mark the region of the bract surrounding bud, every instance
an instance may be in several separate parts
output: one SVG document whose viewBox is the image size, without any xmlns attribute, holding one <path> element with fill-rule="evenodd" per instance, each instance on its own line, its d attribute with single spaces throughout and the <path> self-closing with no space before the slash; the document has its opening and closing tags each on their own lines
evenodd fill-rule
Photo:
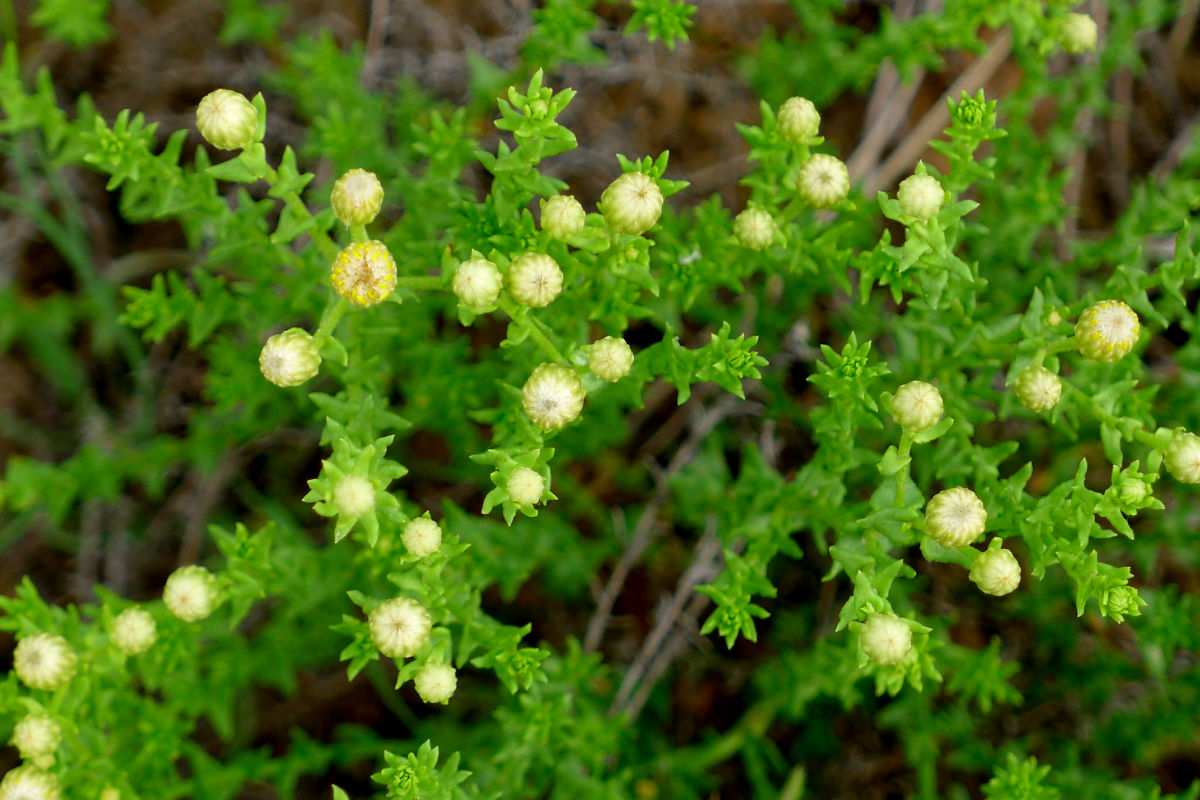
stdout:
<svg viewBox="0 0 1200 800">
<path fill-rule="evenodd" d="M 1037 413 L 1043 413 L 1050 410 L 1059 402 L 1062 392 L 1062 382 L 1058 375 L 1043 367 L 1031 367 L 1024 368 L 1017 378 L 1014 385 L 1015 395 L 1024 407 Z"/>
<path fill-rule="evenodd" d="M 511 500 L 519 506 L 532 506 L 540 503 L 545 492 L 545 481 L 542 475 L 534 470 L 527 467 L 519 467 L 511 473 L 506 483 L 505 488 Z"/>
<path fill-rule="evenodd" d="M 364 243 L 360 242 L 353 243 L 342 249 L 334 261 L 331 277 L 334 288 L 342 297 L 362 307 L 370 307 L 386 299 L 397 286 L 397 273 L 395 261 L 385 245 L 381 242 L 373 240 Z"/>
<path fill-rule="evenodd" d="M 190 565 L 179 568 L 168 577 L 163 592 L 163 601 L 169 611 L 183 621 L 194 622 L 206 618 L 215 610 L 218 599 L 217 578 L 205 568 L 197 565 Z"/>
<path fill-rule="evenodd" d="M 933 385 L 923 381 L 912 381 L 901 386 L 892 399 L 892 415 L 902 429 L 909 433 L 918 433 L 931 427 L 941 419 L 944 411 L 943 399 L 938 389 Z"/>
<path fill-rule="evenodd" d="M 594 342 L 591 346 L 589 352 L 589 367 L 593 374 L 604 381 L 613 382 L 619 381 L 629 373 L 634 360 L 634 355 L 628 343 L 622 338 L 610 336 Z"/>
<path fill-rule="evenodd" d="M 797 180 L 797 184 L 800 195 L 811 205 L 817 208 L 831 208 L 845 200 L 849 191 L 849 174 L 846 165 L 839 159 L 831 155 L 818 153 L 811 156 L 801 167 Z"/>
<path fill-rule="evenodd" d="M 351 474 L 339 479 L 333 490 L 332 501 L 338 513 L 350 517 L 361 517 L 373 510 L 376 500 L 374 487 L 368 478 L 360 475 Z"/>
<path fill-rule="evenodd" d="M 902 181 L 898 189 L 897 196 L 902 212 L 923 222 L 937 215 L 945 199 L 945 192 L 939 180 L 930 174 L 914 174 Z"/>
<path fill-rule="evenodd" d="M 6 773 L 0 783 L 0 800 L 59 800 L 61 794 L 59 785 L 54 775 L 32 765 L 23 765 Z"/>
<path fill-rule="evenodd" d="M 1098 25 L 1090 15 L 1079 13 L 1070 13 L 1062 17 L 1059 24 L 1059 40 L 1064 50 L 1072 55 L 1078 55 L 1095 49 L 1098 37 Z"/>
<path fill-rule="evenodd" d="M 479 309 L 493 305 L 499 297 L 503 282 L 503 275 L 492 261 L 482 258 L 473 258 L 459 264 L 452 279 L 452 290 L 461 303 L 469 307 Z"/>
<path fill-rule="evenodd" d="M 611 229 L 618 234 L 640 235 L 650 229 L 660 217 L 663 205 L 663 195 L 654 179 L 642 172 L 629 172 L 621 175 L 603 191 L 599 205 L 599 209 Z"/>
<path fill-rule="evenodd" d="M 441 545 L 442 537 L 442 529 L 438 523 L 427 517 L 418 517 L 409 521 L 405 526 L 401 535 L 401 539 L 407 551 L 417 558 L 424 558 L 438 551 Z"/>
<path fill-rule="evenodd" d="M 215 147 L 226 150 L 239 150 L 250 146 L 254 141 L 258 125 L 257 109 L 247 98 L 238 92 L 226 89 L 218 89 L 203 97 L 197 109 L 197 128 L 205 140 Z"/>
<path fill-rule="evenodd" d="M 406 597 L 400 596 L 381 602 L 367 617 L 371 638 L 382 654 L 395 659 L 407 658 L 416 654 L 429 639 L 432 623 L 429 613 L 416 601 Z"/>
<path fill-rule="evenodd" d="M 545 307 L 559 295 L 563 286 L 563 274 L 555 260 L 548 255 L 537 253 L 526 253 L 513 260 L 509 268 L 508 278 L 509 290 L 515 300 L 520 304 L 531 307 Z"/>
<path fill-rule="evenodd" d="M 13 729 L 12 742 L 19 752 L 22 758 L 33 763 L 40 768 L 47 769 L 53 764 L 53 758 L 61 741 L 61 728 L 52 717 L 41 713 L 34 713 L 26 716 L 17 722 Z"/>
<path fill-rule="evenodd" d="M 572 369 L 557 364 L 547 363 L 536 367 L 522 388 L 522 401 L 525 412 L 536 425 L 545 431 L 558 429 L 577 418 L 581 412 L 586 394 L 581 381 Z"/>
<path fill-rule="evenodd" d="M 427 663 L 418 672 L 414 678 L 414 687 L 421 699 L 427 703 L 448 703 L 455 692 L 457 685 L 456 671 L 450 664 Z"/>
<path fill-rule="evenodd" d="M 814 104 L 806 98 L 798 97 L 793 97 L 786 100 L 777 113 L 776 118 L 776 127 L 781 137 L 790 142 L 799 143 L 805 142 L 817 136 L 820 123 L 820 115 Z"/>
<path fill-rule="evenodd" d="M 994 547 L 980 554 L 969 572 L 969 577 L 984 594 L 995 596 L 1007 595 L 1016 589 L 1021 580 L 1021 567 L 1012 552 L 1004 548 Z"/>
<path fill-rule="evenodd" d="M 1164 464 L 1168 472 L 1180 482 L 1193 484 L 1200 483 L 1200 437 L 1193 433 L 1185 431 L 1177 431 L 1174 435 L 1164 452 Z"/>
<path fill-rule="evenodd" d="M 912 631 L 902 619 L 893 614 L 875 614 L 866 621 L 860 633 L 860 643 L 863 650 L 870 659 L 881 665 L 895 665 L 903 661 L 912 648 Z"/>
<path fill-rule="evenodd" d="M 1105 362 L 1112 362 L 1120 359 L 1130 351 L 1139 338 L 1140 326 L 1136 313 L 1122 301 L 1105 300 L 1088 307 L 1080 317 L 1075 327 L 1075 333 L 1080 353 L 1090 359 Z"/>
<path fill-rule="evenodd" d="M 770 213 L 762 209 L 754 208 L 747 208 L 735 218 L 733 226 L 734 235 L 742 246 L 752 250 L 762 250 L 769 246 L 775 238 L 775 223 Z"/>
<path fill-rule="evenodd" d="M 348 171 L 335 182 L 331 195 L 331 203 L 336 219 L 347 227 L 365 226 L 375 219 L 381 209 L 384 195 L 383 187 L 375 173 L 357 168 Z"/>
<path fill-rule="evenodd" d="M 312 335 L 300 328 L 292 328 L 270 337 L 262 349 L 259 359 L 260 371 L 272 383 L 281 387 L 292 387 L 304 383 L 318 373 L 322 359 Z"/>
<path fill-rule="evenodd" d="M 66 684 L 74 675 L 76 670 L 76 656 L 67 641 L 62 636 L 46 633 L 36 633 L 23 638 L 18 642 L 13 655 L 13 669 L 19 679 L 30 688 L 51 691 L 55 690 Z"/>
<path fill-rule="evenodd" d="M 928 533 L 937 541 L 944 546 L 953 548 L 968 545 L 977 539 L 983 532 L 986 526 L 987 512 L 982 502 L 974 492 L 968 489 L 959 487 L 945 490 L 934 496 L 927 504 L 925 516 L 925 523 Z"/>
<path fill-rule="evenodd" d="M 571 195 L 557 195 L 542 201 L 541 226 L 552 238 L 559 240 L 569 239 L 579 233 L 585 227 L 586 215 L 582 205 Z"/>
<path fill-rule="evenodd" d="M 140 608 L 129 608 L 117 615 L 112 621 L 110 635 L 115 646 L 126 655 L 134 655 L 144 652 L 154 644 L 157 634 L 155 621 L 149 613 Z"/>
</svg>

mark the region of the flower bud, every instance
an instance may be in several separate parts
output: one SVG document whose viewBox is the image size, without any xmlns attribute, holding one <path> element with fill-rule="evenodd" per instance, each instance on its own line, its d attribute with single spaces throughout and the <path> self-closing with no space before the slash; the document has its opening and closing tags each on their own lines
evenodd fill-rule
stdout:
<svg viewBox="0 0 1200 800">
<path fill-rule="evenodd" d="M 1098 37 L 1098 25 L 1090 15 L 1079 13 L 1069 13 L 1062 17 L 1059 23 L 1058 37 L 1061 45 L 1066 52 L 1076 56 L 1095 49 Z"/>
<path fill-rule="evenodd" d="M 1021 569 L 1017 560 L 1010 550 L 995 546 L 980 554 L 969 571 L 969 578 L 984 593 L 993 596 L 1007 595 L 1016 589 L 1021 580 Z"/>
<path fill-rule="evenodd" d="M 511 473 L 506 483 L 505 488 L 511 500 L 519 506 L 532 506 L 540 503 L 545 492 L 545 481 L 542 475 L 534 470 L 527 467 L 519 467 Z"/>
<path fill-rule="evenodd" d="M 925 515 L 925 523 L 928 533 L 942 545 L 951 548 L 965 546 L 976 540 L 983 532 L 986 526 L 987 512 L 982 502 L 974 492 L 965 488 L 951 488 L 938 493 L 928 502 Z"/>
<path fill-rule="evenodd" d="M 889 613 L 872 615 L 865 623 L 860 633 L 860 644 L 865 654 L 876 663 L 882 665 L 896 665 L 903 661 L 912 648 L 912 632 L 908 625 L 898 616 Z"/>
<path fill-rule="evenodd" d="M 496 303 L 502 288 L 503 276 L 494 263 L 484 258 L 473 258 L 459 264 L 452 279 L 452 290 L 461 303 L 471 308 L 479 309 L 488 307 Z"/>
<path fill-rule="evenodd" d="M 811 205 L 817 208 L 831 208 L 838 205 L 847 198 L 849 190 L 849 174 L 846 165 L 839 159 L 830 155 L 818 153 L 813 155 L 802 165 L 797 180 L 797 184 L 800 195 Z"/>
<path fill-rule="evenodd" d="M 734 219 L 733 232 L 740 245 L 752 250 L 762 250 L 769 246 L 775 238 L 775 223 L 770 213 L 762 209 L 754 208 L 747 208 Z"/>
<path fill-rule="evenodd" d="M 939 180 L 930 174 L 914 174 L 902 181 L 898 189 L 897 196 L 902 212 L 919 220 L 925 221 L 935 216 L 940 210 L 945 199 L 945 192 Z"/>
<path fill-rule="evenodd" d="M 52 774 L 32 765 L 23 765 L 6 773 L 0 783 L 0 800 L 59 800 L 61 793 L 57 779 Z"/>
<path fill-rule="evenodd" d="M 892 416 L 905 432 L 913 434 L 927 430 L 940 420 L 944 411 L 943 399 L 938 389 L 933 385 L 923 381 L 913 381 L 900 386 L 892 400 Z"/>
<path fill-rule="evenodd" d="M 586 394 L 581 381 L 572 369 L 557 364 L 545 363 L 534 369 L 522 388 L 522 401 L 525 412 L 536 425 L 545 432 L 560 428 L 577 418 L 581 412 Z"/>
<path fill-rule="evenodd" d="M 582 205 L 571 195 L 557 195 L 542 201 L 541 226 L 555 240 L 567 240 L 579 233 L 585 227 L 586 215 Z"/>
<path fill-rule="evenodd" d="M 250 146 L 254 141 L 258 125 L 257 110 L 248 98 L 237 92 L 226 89 L 218 89 L 203 97 L 197 109 L 197 128 L 205 140 L 215 147 L 226 150 L 239 150 Z"/>
<path fill-rule="evenodd" d="M 639 235 L 650 229 L 660 217 L 663 205 L 663 195 L 654 179 L 641 172 L 623 173 L 605 189 L 599 203 L 599 209 L 612 231 L 621 234 Z"/>
<path fill-rule="evenodd" d="M 806 98 L 798 97 L 791 97 L 779 109 L 776 116 L 776 128 L 782 138 L 793 143 L 803 143 L 817 136 L 820 123 L 820 115 L 814 104 Z"/>
<path fill-rule="evenodd" d="M 262 349 L 259 359 L 260 371 L 272 383 L 281 387 L 291 387 L 299 385 L 314 377 L 318 373 L 322 359 L 312 335 L 300 328 L 292 328 L 270 337 Z"/>
<path fill-rule="evenodd" d="M 334 487 L 332 497 L 332 501 L 338 513 L 350 517 L 361 517 L 371 512 L 374 508 L 376 500 L 375 495 L 375 488 L 368 478 L 360 475 L 350 474 L 340 479 Z"/>
<path fill-rule="evenodd" d="M 24 717 L 16 723 L 13 730 L 12 743 L 17 749 L 22 759 L 29 761 L 43 769 L 48 769 L 53 763 L 53 758 L 61 741 L 61 728 L 53 718 L 46 714 L 34 713 Z"/>
<path fill-rule="evenodd" d="M 140 608 L 128 608 L 113 619 L 110 630 L 110 636 L 115 646 L 126 655 L 134 655 L 144 652 L 154 644 L 157 634 L 155 621 L 149 613 Z"/>
<path fill-rule="evenodd" d="M 1181 430 L 1176 432 L 1164 452 L 1164 464 L 1168 472 L 1178 481 L 1191 484 L 1200 483 L 1200 437 L 1193 433 Z"/>
<path fill-rule="evenodd" d="M 1118 499 L 1123 507 L 1136 507 L 1148 498 L 1152 492 L 1152 485 L 1145 480 L 1140 478 L 1127 478 L 1120 484 Z"/>
<path fill-rule="evenodd" d="M 362 307 L 369 307 L 377 304 L 387 298 L 397 285 L 397 273 L 395 261 L 385 245 L 381 242 L 373 240 L 365 243 L 353 243 L 342 249 L 334 261 L 331 277 L 334 288 L 340 296 Z"/>
<path fill-rule="evenodd" d="M 1105 362 L 1113 362 L 1128 354 L 1139 338 L 1140 327 L 1138 317 L 1130 307 L 1121 301 L 1106 300 L 1092 305 L 1083 312 L 1074 329 L 1080 353 L 1090 359 Z"/>
<path fill-rule="evenodd" d="M 19 679 L 30 688 L 51 691 L 55 690 L 66 684 L 76 673 L 76 656 L 67 641 L 62 636 L 46 633 L 36 633 L 20 639 L 15 649 L 13 657 L 13 669 Z"/>
<path fill-rule="evenodd" d="M 634 360 L 634 355 L 628 343 L 622 338 L 610 336 L 594 342 L 591 346 L 589 352 L 589 367 L 593 374 L 604 381 L 613 382 L 619 381 L 629 373 Z"/>
<path fill-rule="evenodd" d="M 347 227 L 365 226 L 373 221 L 381 209 L 384 193 L 383 187 L 375 173 L 356 168 L 348 171 L 335 182 L 331 195 L 331 203 L 336 219 Z"/>
<path fill-rule="evenodd" d="M 456 671 L 450 664 L 426 663 L 418 672 L 414 679 L 414 688 L 422 700 L 427 703 L 447 704 L 455 692 L 457 685 Z"/>
<path fill-rule="evenodd" d="M 1024 369 L 1017 377 L 1014 386 L 1015 394 L 1022 405 L 1029 410 L 1038 413 L 1043 413 L 1052 409 L 1060 401 L 1062 390 L 1062 382 L 1059 376 L 1044 367 L 1035 367 L 1031 366 Z"/>
<path fill-rule="evenodd" d="M 563 274 L 557 263 L 550 256 L 539 253 L 527 253 L 515 259 L 510 266 L 508 276 L 509 290 L 515 300 L 522 305 L 538 308 L 546 306 L 560 294 L 563 286 Z"/>
<path fill-rule="evenodd" d="M 438 523 L 427 517 L 418 517 L 409 521 L 403 529 L 401 536 L 402 542 L 408 552 L 416 558 L 423 558 L 439 551 L 442 539 L 442 530 Z"/>
<path fill-rule="evenodd" d="M 371 638 L 382 654 L 394 659 L 408 658 L 416 654 L 429 639 L 432 623 L 429 613 L 416 601 L 406 597 L 400 596 L 381 602 L 367 617 Z"/>
<path fill-rule="evenodd" d="M 216 577 L 205 568 L 197 565 L 190 565 L 179 568 L 168 577 L 163 592 L 163 601 L 168 610 L 177 617 L 186 622 L 194 622 L 206 618 L 215 610 L 218 600 L 218 587 Z"/>
</svg>

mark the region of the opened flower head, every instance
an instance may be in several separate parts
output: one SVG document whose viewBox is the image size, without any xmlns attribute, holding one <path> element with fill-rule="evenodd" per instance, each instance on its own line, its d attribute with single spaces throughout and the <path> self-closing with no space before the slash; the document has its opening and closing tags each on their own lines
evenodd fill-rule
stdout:
<svg viewBox="0 0 1200 800">
<path fill-rule="evenodd" d="M 1075 328 L 1076 339 L 1080 353 L 1090 359 L 1105 362 L 1117 361 L 1128 353 L 1137 342 L 1140 331 L 1140 324 L 1136 313 L 1123 301 L 1105 300 L 1088 307 L 1079 318 Z"/>
<path fill-rule="evenodd" d="M 817 208 L 831 208 L 840 204 L 847 197 L 849 190 L 849 174 L 845 163 L 831 155 L 819 153 L 811 156 L 801 167 L 797 180 L 798 189 L 802 197 L 811 205 Z"/>
<path fill-rule="evenodd" d="M 355 242 L 341 250 L 334 262 L 331 275 L 333 285 L 338 294 L 359 306 L 368 307 L 375 305 L 387 298 L 397 286 L 397 271 L 395 261 L 385 245 L 381 241 Z"/>
</svg>

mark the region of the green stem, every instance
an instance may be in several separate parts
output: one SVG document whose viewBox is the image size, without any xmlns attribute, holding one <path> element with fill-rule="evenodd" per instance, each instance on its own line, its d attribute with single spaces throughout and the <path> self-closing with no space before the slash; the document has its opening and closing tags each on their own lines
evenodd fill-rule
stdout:
<svg viewBox="0 0 1200 800">
<path fill-rule="evenodd" d="M 902 508 L 904 504 L 908 479 L 910 472 L 910 464 L 906 464 L 904 468 L 899 471 L 896 476 L 895 505 L 896 508 Z M 899 454 L 902 458 L 910 455 L 912 444 L 912 439 L 909 431 L 902 431 L 902 436 L 898 448 Z"/>
<path fill-rule="evenodd" d="M 526 324 L 531 338 L 541 347 L 544 352 L 557 362 L 566 365 L 567 361 L 551 341 L 546 332 L 542 331 L 541 323 L 532 317 L 526 317 Z"/>
<path fill-rule="evenodd" d="M 311 237 L 323 256 L 331 260 L 337 257 L 339 249 L 335 242 L 324 231 L 313 231 Z M 283 198 L 285 205 L 298 215 L 311 217 L 312 215 L 307 206 L 295 191 L 286 193 Z M 278 184 L 279 179 L 277 171 L 268 165 L 268 172 L 264 179 L 272 188 Z"/>
<path fill-rule="evenodd" d="M 353 242 L 360 243 L 364 243 L 368 241 L 369 237 L 365 226 L 352 226 L 350 229 L 351 238 Z"/>
<path fill-rule="evenodd" d="M 406 276 L 402 275 L 397 277 L 397 288 L 406 288 L 416 290 L 440 290 L 445 288 L 445 282 L 443 276 Z"/>
<path fill-rule="evenodd" d="M 1078 349 L 1078 342 L 1076 337 L 1073 335 L 1064 339 L 1048 344 L 1044 349 L 1046 355 L 1055 354 L 1067 351 Z"/>
<path fill-rule="evenodd" d="M 348 302 L 339 295 L 330 304 L 324 311 L 315 336 L 327 335 L 331 336 L 347 310 L 349 306 Z"/>
</svg>

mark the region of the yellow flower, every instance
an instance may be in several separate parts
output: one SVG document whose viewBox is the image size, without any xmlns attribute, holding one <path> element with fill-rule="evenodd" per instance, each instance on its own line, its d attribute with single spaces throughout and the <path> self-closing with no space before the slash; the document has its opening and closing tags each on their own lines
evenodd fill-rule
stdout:
<svg viewBox="0 0 1200 800">
<path fill-rule="evenodd" d="M 335 259 L 331 276 L 333 285 L 338 294 L 359 306 L 368 307 L 375 305 L 387 298 L 397 285 L 397 272 L 395 262 L 385 245 L 381 242 L 373 240 L 365 243 L 353 243 L 344 248 Z"/>
</svg>

